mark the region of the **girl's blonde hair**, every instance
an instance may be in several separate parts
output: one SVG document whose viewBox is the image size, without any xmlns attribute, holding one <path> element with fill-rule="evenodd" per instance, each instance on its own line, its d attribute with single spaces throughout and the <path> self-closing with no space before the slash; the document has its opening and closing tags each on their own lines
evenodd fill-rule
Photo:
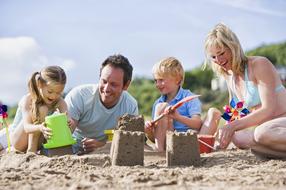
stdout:
<svg viewBox="0 0 286 190">
<path fill-rule="evenodd" d="M 45 104 L 43 98 L 40 93 L 39 90 L 39 84 L 45 85 L 48 83 L 54 85 L 52 84 L 59 85 L 57 84 L 65 85 L 66 83 L 66 75 L 64 71 L 61 67 L 57 66 L 48 66 L 43 69 L 39 72 L 34 72 L 31 77 L 28 83 L 29 91 L 31 95 L 32 102 L 31 109 L 32 115 L 32 119 L 33 123 L 38 124 L 42 122 L 41 120 L 41 116 L 39 110 L 40 106 L 44 105 Z M 52 106 L 56 106 L 57 102 L 56 103 Z"/>
<path fill-rule="evenodd" d="M 219 23 L 209 32 L 206 38 L 205 43 L 205 50 L 206 58 L 204 66 L 206 67 L 207 63 L 211 63 L 212 69 L 218 74 L 223 75 L 227 75 L 226 71 L 222 69 L 219 65 L 215 64 L 210 58 L 208 54 L 211 47 L 225 48 L 229 48 L 231 52 L 232 58 L 232 62 L 231 68 L 234 73 L 235 74 L 239 74 L 243 73 L 248 60 L 242 49 L 241 45 L 237 37 L 234 32 L 233 32 L 225 25 L 221 23 Z"/>
<path fill-rule="evenodd" d="M 153 66 L 152 71 L 154 77 L 169 77 L 171 76 L 172 78 L 179 79 L 180 81 L 180 85 L 182 85 L 183 84 L 185 75 L 184 70 L 180 62 L 180 61 L 173 57 L 169 57 L 160 61 Z"/>
</svg>

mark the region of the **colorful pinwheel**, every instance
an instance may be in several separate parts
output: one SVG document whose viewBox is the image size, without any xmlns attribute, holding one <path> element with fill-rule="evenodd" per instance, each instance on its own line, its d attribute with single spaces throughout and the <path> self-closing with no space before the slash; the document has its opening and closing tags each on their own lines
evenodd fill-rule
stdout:
<svg viewBox="0 0 286 190">
<path fill-rule="evenodd" d="M 237 102 L 237 103 L 232 99 L 229 105 L 225 105 L 223 108 L 225 112 L 223 114 L 221 117 L 227 121 L 229 123 L 237 119 L 239 119 L 245 116 L 251 112 L 246 108 L 243 107 L 243 102 Z"/>
<path fill-rule="evenodd" d="M 6 129 L 6 135 L 8 147 L 8 152 L 10 152 L 10 140 L 8 126 L 6 120 L 7 117 L 8 119 L 8 115 L 7 113 L 8 107 L 5 105 L 0 104 L 0 123 L 3 124 L 3 125 Z"/>
</svg>

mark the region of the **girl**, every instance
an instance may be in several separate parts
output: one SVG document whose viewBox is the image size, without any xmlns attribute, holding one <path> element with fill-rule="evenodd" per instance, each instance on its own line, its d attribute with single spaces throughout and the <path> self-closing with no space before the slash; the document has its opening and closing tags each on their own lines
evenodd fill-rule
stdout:
<svg viewBox="0 0 286 190">
<path fill-rule="evenodd" d="M 35 152 L 36 153 L 40 146 L 44 141 L 43 136 L 46 140 L 50 138 L 52 134 L 50 129 L 45 126 L 44 120 L 46 116 L 51 114 L 57 110 L 60 112 L 67 112 L 67 106 L 65 102 L 61 96 L 65 86 L 66 82 L 66 75 L 64 71 L 61 67 L 57 66 L 49 66 L 38 72 L 33 73 L 29 81 L 28 85 L 29 89 L 29 93 L 24 96 L 19 103 L 18 109 L 13 123 L 10 127 L 11 132 L 10 137 L 12 146 L 19 151 Z"/>
</svg>

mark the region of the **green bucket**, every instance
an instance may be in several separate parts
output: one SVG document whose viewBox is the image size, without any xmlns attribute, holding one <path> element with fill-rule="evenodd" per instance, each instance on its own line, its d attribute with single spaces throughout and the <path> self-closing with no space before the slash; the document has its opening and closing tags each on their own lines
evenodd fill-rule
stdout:
<svg viewBox="0 0 286 190">
<path fill-rule="evenodd" d="M 47 143 L 43 145 L 45 149 L 56 148 L 71 145 L 76 143 L 76 140 L 72 138 L 72 135 L 69 127 L 68 126 L 67 117 L 65 113 L 62 113 L 58 114 L 52 115 L 45 117 L 45 122 L 47 127 L 51 129 L 52 129 L 52 134 L 51 138 L 47 140 Z"/>
</svg>

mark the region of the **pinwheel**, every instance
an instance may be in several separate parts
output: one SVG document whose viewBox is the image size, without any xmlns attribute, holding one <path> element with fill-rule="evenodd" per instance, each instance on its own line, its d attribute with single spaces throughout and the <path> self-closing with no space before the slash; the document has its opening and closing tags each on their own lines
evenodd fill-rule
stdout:
<svg viewBox="0 0 286 190">
<path fill-rule="evenodd" d="M 8 118 L 7 110 L 8 110 L 6 105 L 4 105 L 0 104 L 0 123 L 3 124 L 3 125 L 6 129 L 6 135 L 8 147 L 8 152 L 10 152 L 10 140 L 8 126 L 6 120 L 6 118 Z"/>
<path fill-rule="evenodd" d="M 245 116 L 251 112 L 246 108 L 243 107 L 243 102 L 241 101 L 236 103 L 233 99 L 232 99 L 229 105 L 226 105 L 223 107 L 224 111 L 223 115 L 221 117 L 227 121 L 229 123 L 237 119 L 239 119 Z"/>
</svg>

